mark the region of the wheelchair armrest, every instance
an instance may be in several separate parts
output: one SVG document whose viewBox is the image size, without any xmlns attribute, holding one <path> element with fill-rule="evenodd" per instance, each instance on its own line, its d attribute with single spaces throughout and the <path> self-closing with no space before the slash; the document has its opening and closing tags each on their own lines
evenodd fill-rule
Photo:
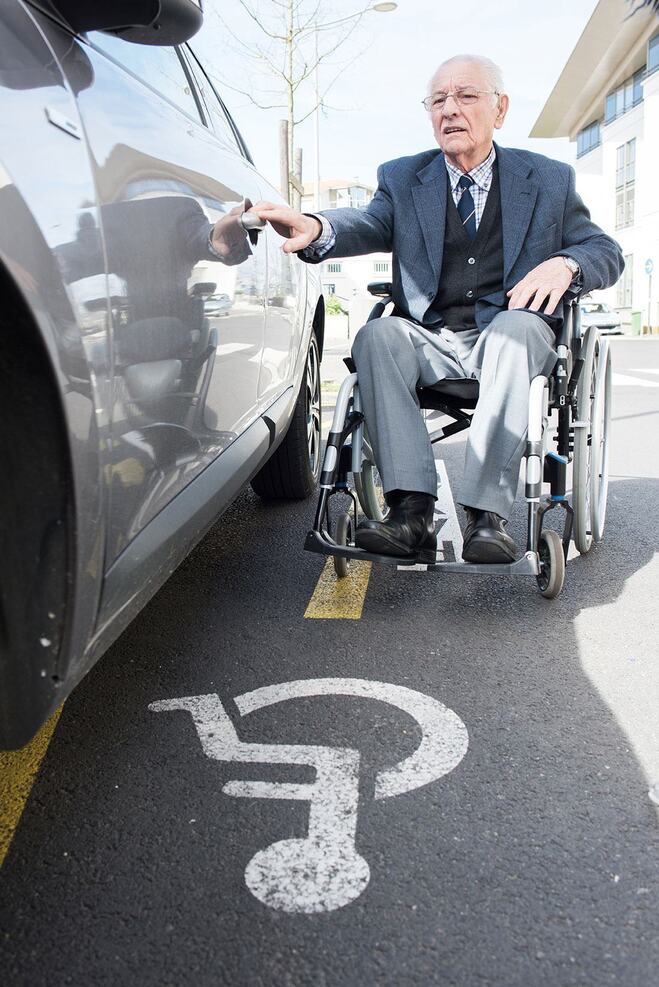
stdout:
<svg viewBox="0 0 659 987">
<path fill-rule="evenodd" d="M 374 281 L 368 283 L 367 290 L 373 295 L 377 297 L 386 297 L 392 295 L 392 285 L 390 282 Z"/>
<path fill-rule="evenodd" d="M 582 335 L 581 328 L 580 291 L 570 285 L 565 294 L 565 314 L 557 342 L 568 347 L 574 351 L 576 342 L 580 340 Z"/>
</svg>

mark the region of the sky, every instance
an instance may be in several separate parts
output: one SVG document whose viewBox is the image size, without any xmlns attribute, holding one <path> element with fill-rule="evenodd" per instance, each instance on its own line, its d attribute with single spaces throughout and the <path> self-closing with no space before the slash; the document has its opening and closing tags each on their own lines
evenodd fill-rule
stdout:
<svg viewBox="0 0 659 987">
<path fill-rule="evenodd" d="M 430 77 L 441 62 L 455 54 L 467 52 L 489 56 L 501 67 L 511 104 L 504 126 L 495 137 L 502 145 L 533 150 L 573 163 L 577 148 L 566 139 L 534 140 L 527 137 L 598 0 L 469 0 L 398 0 L 398 9 L 389 13 L 367 12 L 358 29 L 332 57 L 332 64 L 320 72 L 320 89 L 338 75 L 327 99 L 333 108 L 320 116 L 320 178 L 357 178 L 374 186 L 377 166 L 381 162 L 436 146 L 427 115 L 421 104 Z M 205 26 L 192 43 L 211 72 L 248 145 L 259 170 L 276 186 L 279 174 L 278 130 L 285 108 L 259 109 L 235 88 L 259 95 L 258 65 L 239 51 L 231 33 L 251 49 L 262 36 L 238 0 L 205 0 Z M 314 180 L 314 130 L 312 117 L 296 129 L 296 144 L 303 148 L 303 180 Z M 325 21 L 339 19 L 368 4 L 343 0 L 320 0 L 320 17 Z M 314 89 L 299 90 L 298 105 L 301 112 L 308 110 Z M 275 0 L 244 0 L 273 15 L 277 8 Z M 347 29 L 343 24 L 322 36 L 339 41 Z M 264 84 L 273 89 L 277 86 L 273 76 Z M 621 0 L 621 20 L 628 11 Z M 266 97 L 272 103 L 278 98 L 271 94 Z"/>
</svg>

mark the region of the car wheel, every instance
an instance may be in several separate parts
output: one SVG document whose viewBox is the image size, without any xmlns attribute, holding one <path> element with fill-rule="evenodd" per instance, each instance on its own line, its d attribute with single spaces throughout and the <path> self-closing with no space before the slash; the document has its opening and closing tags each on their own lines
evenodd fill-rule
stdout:
<svg viewBox="0 0 659 987">
<path fill-rule="evenodd" d="M 321 393 L 319 349 L 315 334 L 312 332 L 308 350 L 305 370 L 291 421 L 285 437 L 273 455 L 251 481 L 252 488 L 263 499 L 304 499 L 310 496 L 317 486 L 321 464 Z"/>
</svg>

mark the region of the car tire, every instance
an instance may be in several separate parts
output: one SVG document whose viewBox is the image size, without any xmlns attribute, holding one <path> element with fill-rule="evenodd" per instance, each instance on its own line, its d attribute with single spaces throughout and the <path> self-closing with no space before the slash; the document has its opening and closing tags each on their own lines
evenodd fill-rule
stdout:
<svg viewBox="0 0 659 987">
<path fill-rule="evenodd" d="M 286 499 L 306 499 L 313 493 L 317 486 L 321 465 L 321 420 L 322 412 L 319 349 L 315 333 L 311 333 L 303 377 L 292 418 L 285 437 L 275 452 L 251 481 L 252 489 L 264 500 Z"/>
</svg>

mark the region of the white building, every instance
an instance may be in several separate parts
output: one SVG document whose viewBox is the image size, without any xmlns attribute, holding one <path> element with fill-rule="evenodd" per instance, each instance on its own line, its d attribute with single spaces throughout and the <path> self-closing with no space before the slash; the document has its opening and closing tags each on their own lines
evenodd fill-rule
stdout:
<svg viewBox="0 0 659 987">
<path fill-rule="evenodd" d="M 615 287 L 595 294 L 619 309 L 625 322 L 632 324 L 632 312 L 641 313 L 634 322 L 659 327 L 659 184 L 656 177 L 659 160 L 659 17 L 648 7 L 628 18 L 629 7 L 620 0 L 600 0 L 563 70 L 532 131 L 530 137 L 568 137 L 576 142 L 577 188 L 590 209 L 594 221 L 619 241 L 627 262 L 624 275 Z M 655 268 L 651 278 L 646 271 L 649 260 Z"/>
<path fill-rule="evenodd" d="M 343 307 L 360 326 L 363 322 L 375 300 L 367 293 L 367 284 L 372 281 L 391 281 L 391 253 L 374 253 L 368 255 L 343 259 L 331 259 L 320 264 L 321 280 L 325 296 L 334 295 L 340 300 Z M 364 208 L 373 197 L 374 189 L 356 179 L 331 179 L 320 182 L 320 209 L 351 207 Z M 301 208 L 303 212 L 312 212 L 314 208 L 314 183 L 305 183 Z"/>
</svg>

